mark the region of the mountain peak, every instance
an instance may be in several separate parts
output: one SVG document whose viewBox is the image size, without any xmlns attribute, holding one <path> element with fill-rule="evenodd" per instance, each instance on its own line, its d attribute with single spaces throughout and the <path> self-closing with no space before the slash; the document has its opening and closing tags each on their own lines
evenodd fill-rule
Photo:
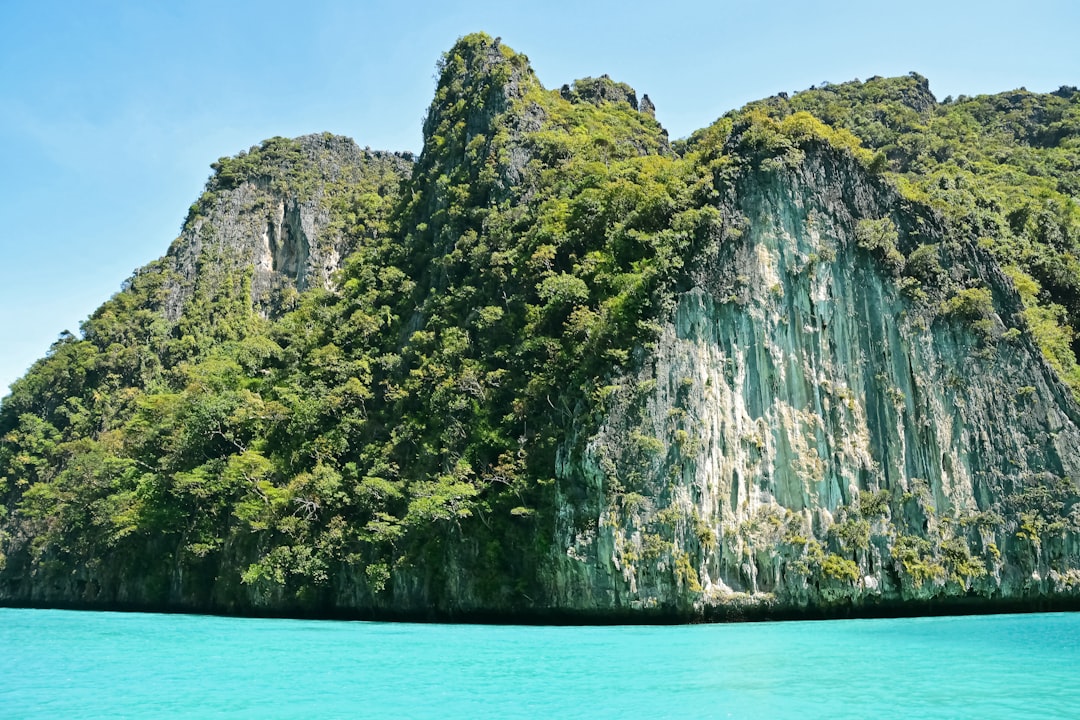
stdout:
<svg viewBox="0 0 1080 720">
<path fill-rule="evenodd" d="M 438 65 L 439 78 L 435 96 L 424 124 L 425 150 L 439 131 L 454 130 L 458 122 L 464 121 L 466 134 L 475 134 L 495 116 L 506 110 L 512 100 L 523 95 L 537 81 L 527 58 L 501 43 L 501 38 L 493 38 L 483 33 L 474 33 L 461 38 L 441 58 Z M 455 122 L 447 128 L 441 127 L 444 121 L 452 117 Z"/>
<path fill-rule="evenodd" d="M 606 102 L 626 102 L 635 110 L 639 110 L 636 92 L 630 85 L 613 80 L 609 75 L 604 74 L 597 78 L 587 77 L 576 80 L 572 85 L 564 85 L 560 92 L 563 98 L 572 102 L 588 102 L 598 106 Z"/>
</svg>

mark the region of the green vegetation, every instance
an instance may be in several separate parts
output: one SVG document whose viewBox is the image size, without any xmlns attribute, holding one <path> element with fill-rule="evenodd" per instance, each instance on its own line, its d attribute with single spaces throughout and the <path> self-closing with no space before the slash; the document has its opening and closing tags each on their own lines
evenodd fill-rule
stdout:
<svg viewBox="0 0 1080 720">
<path fill-rule="evenodd" d="M 824 558 L 821 564 L 821 571 L 825 577 L 851 583 L 857 582 L 859 578 L 858 567 L 855 562 L 839 556 L 835 554 L 829 553 Z"/>
<path fill-rule="evenodd" d="M 189 274 L 171 257 L 147 266 L 84 323 L 80 337 L 67 334 L 16 384 L 0 409 L 0 562 L 25 575 L 109 564 L 114 591 L 125 576 L 141 578 L 140 599 L 165 601 L 180 576 L 192 597 L 216 587 L 214 601 L 225 606 L 251 594 L 313 608 L 332 602 L 342 572 L 360 578 L 371 598 L 389 599 L 403 575 L 436 598 L 449 583 L 469 583 L 478 599 L 509 608 L 535 595 L 558 510 L 557 468 L 576 459 L 615 393 L 635 393 L 642 403 L 657 387 L 622 388 L 617 377 L 638 367 L 694 265 L 741 231 L 719 208 L 740 177 L 797 168 L 810 152 L 840 153 L 902 188 L 908 202 L 944 213 L 960 247 L 977 239 L 1008 267 L 1023 306 L 1024 324 L 1061 377 L 1080 389 L 1075 340 L 1080 321 L 1079 209 L 1080 93 L 1016 93 L 937 104 L 918 76 L 826 87 L 754 104 L 673 145 L 630 88 L 607 77 L 585 78 L 557 93 L 542 88 L 523 57 L 482 34 L 463 38 L 444 57 L 419 159 L 405 169 L 403 158 L 370 152 L 354 165 L 335 164 L 314 145 L 276 137 L 236 157 L 221 160 L 184 226 L 187 240 L 228 194 L 249 183 L 297 201 L 320 203 L 351 250 L 331 288 L 283 289 L 268 302 L 252 302 L 252 272 L 207 249 Z M 995 298 L 983 285 L 960 286 L 952 277 L 958 250 L 927 242 L 897 217 L 861 218 L 853 230 L 861 250 L 909 288 L 933 290 L 941 321 L 977 322 L 995 315 Z M 868 494 L 831 532 L 828 549 L 800 534 L 791 538 L 809 571 L 852 585 L 892 511 L 886 490 Z M 664 562 L 679 587 L 700 594 L 699 555 L 722 545 L 715 529 L 685 512 L 643 529 L 640 557 L 625 549 L 627 561 Z M 698 443 L 690 428 L 677 427 L 669 439 L 629 432 L 602 488 L 631 515 L 652 502 L 639 487 L 644 469 Z M 963 541 L 899 537 L 893 561 L 917 585 L 981 577 L 986 565 Z M 1064 500 L 1023 496 L 1017 538 L 1034 542 L 1057 529 Z M 683 550 L 670 540 L 676 526 L 685 525 L 701 547 Z M 689 376 L 675 392 L 694 392 Z M 776 518 L 761 531 L 779 532 Z"/>
<path fill-rule="evenodd" d="M 882 218 L 878 220 L 867 219 L 859 221 L 856 227 L 856 240 L 859 246 L 872 252 L 889 271 L 898 275 L 904 268 L 906 261 L 904 255 L 897 249 L 898 233 L 895 225 L 890 218 Z"/>
</svg>

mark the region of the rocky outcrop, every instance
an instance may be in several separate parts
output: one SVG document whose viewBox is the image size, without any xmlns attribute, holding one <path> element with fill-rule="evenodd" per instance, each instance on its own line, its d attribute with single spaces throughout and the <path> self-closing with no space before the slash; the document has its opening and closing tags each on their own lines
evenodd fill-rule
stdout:
<svg viewBox="0 0 1080 720">
<path fill-rule="evenodd" d="M 194 205 L 179 238 L 173 244 L 165 260 L 171 282 L 164 308 L 167 319 L 178 320 L 197 283 L 211 286 L 203 290 L 212 297 L 219 281 L 229 270 L 250 274 L 250 300 L 265 316 L 278 312 L 284 294 L 314 287 L 329 287 L 334 272 L 340 268 L 343 258 L 353 250 L 356 238 L 345 232 L 334 204 L 347 204 L 357 185 L 371 181 L 384 186 L 395 186 L 412 173 L 412 156 L 361 149 L 352 139 L 326 134 L 310 135 L 292 140 L 276 138 L 235 158 L 220 160 L 203 197 Z"/>
<path fill-rule="evenodd" d="M 640 105 L 640 112 L 651 117 L 655 117 L 655 105 L 646 93 L 642 98 Z"/>
<path fill-rule="evenodd" d="M 636 92 L 632 87 L 625 83 L 614 81 L 609 75 L 605 74 L 597 78 L 588 77 L 576 80 L 572 85 L 564 85 L 560 92 L 563 98 L 572 102 L 586 102 L 598 105 L 608 102 L 615 103 L 624 102 L 628 104 L 635 110 L 639 109 Z"/>
</svg>

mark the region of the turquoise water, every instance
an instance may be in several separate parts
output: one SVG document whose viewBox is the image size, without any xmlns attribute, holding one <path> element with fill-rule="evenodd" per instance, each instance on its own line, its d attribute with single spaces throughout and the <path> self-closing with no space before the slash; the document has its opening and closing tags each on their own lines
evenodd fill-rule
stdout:
<svg viewBox="0 0 1080 720">
<path fill-rule="evenodd" d="M 541 627 L 396 624 L 0 609 L 0 718 L 296 718 L 685 718 L 1080 718 L 1080 614 L 1066 614 L 656 627 Z"/>
</svg>

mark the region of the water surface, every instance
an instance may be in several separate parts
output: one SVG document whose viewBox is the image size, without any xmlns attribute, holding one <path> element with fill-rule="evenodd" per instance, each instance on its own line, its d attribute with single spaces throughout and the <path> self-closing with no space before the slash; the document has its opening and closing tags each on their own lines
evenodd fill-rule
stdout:
<svg viewBox="0 0 1080 720">
<path fill-rule="evenodd" d="M 647 718 L 1080 718 L 1080 614 L 1059 614 L 649 627 L 540 627 L 416 624 L 247 619 L 199 616 L 0 609 L 0 718 L 297 718 Z"/>
</svg>

